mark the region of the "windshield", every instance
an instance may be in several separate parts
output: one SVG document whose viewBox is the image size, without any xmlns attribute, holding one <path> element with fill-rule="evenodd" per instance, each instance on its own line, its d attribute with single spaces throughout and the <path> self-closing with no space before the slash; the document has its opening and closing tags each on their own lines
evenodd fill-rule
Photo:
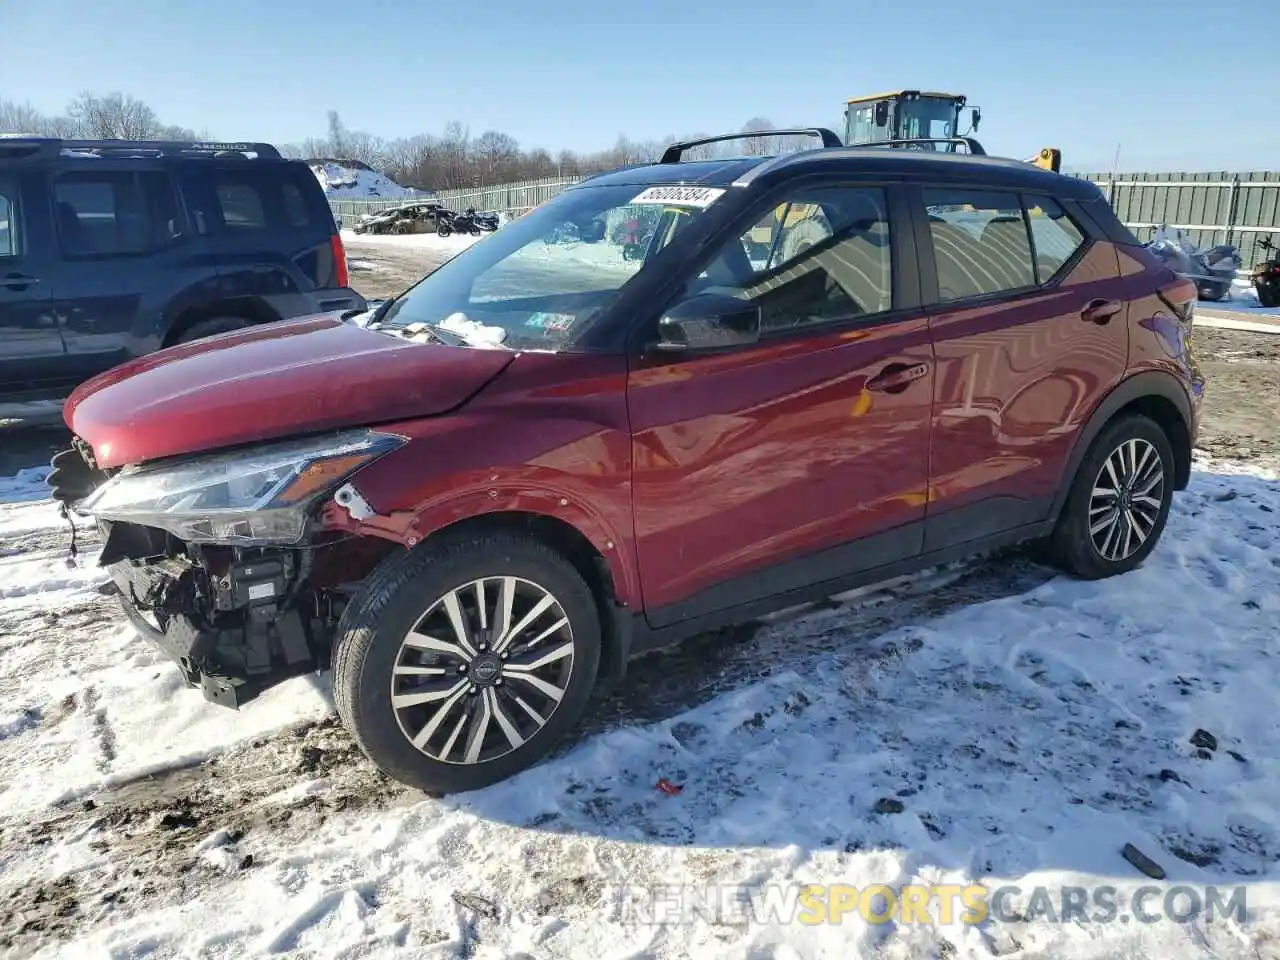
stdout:
<svg viewBox="0 0 1280 960">
<path fill-rule="evenodd" d="M 956 136 L 955 125 L 956 109 L 953 101 L 925 98 L 915 100 L 905 101 L 900 106 L 902 117 L 901 121 L 900 136 L 904 138 L 948 138 Z M 954 145 L 933 144 L 928 146 L 936 150 L 954 152 Z"/>
<path fill-rule="evenodd" d="M 517 219 L 438 268 L 388 306 L 372 327 L 403 331 L 421 323 L 474 346 L 558 350 L 573 339 L 609 305 L 649 258 L 725 192 L 721 188 L 669 185 L 650 187 L 627 185 L 576 188 L 563 193 L 527 215 Z"/>
</svg>

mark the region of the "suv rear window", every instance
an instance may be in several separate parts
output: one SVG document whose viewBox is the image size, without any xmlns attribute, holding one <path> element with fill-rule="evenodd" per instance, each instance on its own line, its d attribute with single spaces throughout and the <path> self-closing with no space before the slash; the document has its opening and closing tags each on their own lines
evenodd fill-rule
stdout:
<svg viewBox="0 0 1280 960">
<path fill-rule="evenodd" d="M 54 181 L 53 190 L 59 244 L 65 254 L 74 256 L 89 255 L 105 256 L 144 253 L 158 248 L 178 234 L 177 210 L 170 179 L 167 174 L 157 171 L 113 172 L 92 171 L 63 174 Z"/>
</svg>

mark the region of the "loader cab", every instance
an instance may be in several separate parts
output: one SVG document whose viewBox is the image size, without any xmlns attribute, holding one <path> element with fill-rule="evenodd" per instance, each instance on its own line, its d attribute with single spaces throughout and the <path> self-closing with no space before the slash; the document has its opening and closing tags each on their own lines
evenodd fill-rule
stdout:
<svg viewBox="0 0 1280 960">
<path fill-rule="evenodd" d="M 961 137 L 976 131 L 980 120 L 980 108 L 966 106 L 966 98 L 962 95 L 905 90 L 856 98 L 847 101 L 845 120 L 845 141 L 847 145 L 873 144 L 886 141 Z M 919 148 L 955 153 L 958 145 L 942 143 L 921 143 Z M 968 112 L 967 130 L 960 128 Z"/>
</svg>

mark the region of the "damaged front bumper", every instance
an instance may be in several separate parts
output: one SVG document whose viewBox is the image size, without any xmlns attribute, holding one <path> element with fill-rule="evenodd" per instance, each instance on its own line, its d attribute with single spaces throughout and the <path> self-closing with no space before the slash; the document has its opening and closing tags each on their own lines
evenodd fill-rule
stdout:
<svg viewBox="0 0 1280 960">
<path fill-rule="evenodd" d="M 127 616 L 142 636 L 177 664 L 187 684 L 199 687 L 209 702 L 236 709 L 283 680 L 321 670 L 327 666 L 327 637 L 333 616 L 315 595 L 297 590 L 302 572 L 295 551 L 263 551 L 251 558 L 231 558 L 222 569 L 211 569 L 186 556 L 174 555 L 138 559 L 120 558 L 105 565 L 120 592 Z"/>
</svg>

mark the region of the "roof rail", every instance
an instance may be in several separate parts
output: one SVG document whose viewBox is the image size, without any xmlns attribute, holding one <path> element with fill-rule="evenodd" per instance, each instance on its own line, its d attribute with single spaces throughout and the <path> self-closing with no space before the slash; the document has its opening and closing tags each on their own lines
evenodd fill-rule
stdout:
<svg viewBox="0 0 1280 960">
<path fill-rule="evenodd" d="M 905 146 L 922 143 L 936 143 L 960 145 L 966 146 L 969 154 L 977 156 L 987 156 L 986 151 L 976 139 L 971 137 L 944 137 L 942 138 L 914 138 L 898 139 L 861 143 L 853 146 L 871 146 L 875 147 L 886 146 Z"/>
<path fill-rule="evenodd" d="M 89 155 L 101 157 L 213 157 L 233 155 L 254 159 L 280 159 L 280 152 L 272 144 L 240 141 L 180 141 L 101 139 L 68 139 L 37 137 L 7 137 L 0 138 L 0 153 L 47 156 L 60 155 Z"/>
<path fill-rule="evenodd" d="M 845 146 L 838 135 L 829 129 L 819 127 L 803 128 L 777 129 L 733 133 L 674 143 L 666 148 L 660 160 L 661 164 L 675 164 L 680 162 L 684 152 L 695 147 L 725 141 L 766 137 L 807 135 L 821 138 L 823 148 Z"/>
</svg>

